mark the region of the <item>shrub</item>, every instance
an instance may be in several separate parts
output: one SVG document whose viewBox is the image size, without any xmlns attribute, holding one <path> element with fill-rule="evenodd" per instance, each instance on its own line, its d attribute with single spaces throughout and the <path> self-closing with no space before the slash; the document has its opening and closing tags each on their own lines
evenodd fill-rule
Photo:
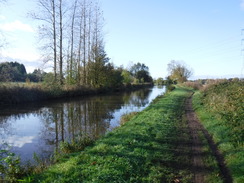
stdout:
<svg viewBox="0 0 244 183">
<path fill-rule="evenodd" d="M 22 175 L 20 164 L 20 158 L 13 153 L 12 153 L 8 150 L 0 150 L 0 182 L 2 178 L 3 181 L 12 182 L 16 182 L 18 178 Z"/>
<path fill-rule="evenodd" d="M 175 88 L 175 86 L 171 85 L 167 85 L 167 91 L 169 91 L 169 92 L 174 90 Z"/>
<path fill-rule="evenodd" d="M 223 124 L 224 123 L 232 129 L 231 131 L 232 131 L 231 135 L 234 142 L 238 143 L 243 142 L 244 136 L 244 132 L 243 134 L 244 128 L 243 120 L 244 118 L 244 97 L 243 90 L 244 82 L 242 81 L 236 80 L 232 81 L 224 80 L 218 80 L 213 82 L 212 82 L 205 87 L 203 91 L 204 97 L 203 102 L 209 111 L 213 112 L 218 115 L 219 118 L 223 120 Z"/>
<path fill-rule="evenodd" d="M 195 89 L 196 90 L 200 90 L 203 86 L 200 82 L 196 81 L 188 81 L 184 83 L 183 82 L 183 86 Z"/>
</svg>

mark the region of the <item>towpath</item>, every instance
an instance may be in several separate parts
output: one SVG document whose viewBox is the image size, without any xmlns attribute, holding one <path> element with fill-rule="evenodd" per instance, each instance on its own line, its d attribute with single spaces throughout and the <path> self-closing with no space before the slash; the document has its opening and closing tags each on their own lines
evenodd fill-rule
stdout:
<svg viewBox="0 0 244 183">
<path fill-rule="evenodd" d="M 204 134 L 204 138 L 206 138 L 211 149 L 213 155 L 217 161 L 223 180 L 224 183 L 233 183 L 232 178 L 225 164 L 223 156 L 222 156 L 208 131 L 204 128 L 197 118 L 195 113 L 192 107 L 192 96 L 186 100 L 185 108 L 187 121 L 191 139 L 191 150 L 192 170 L 194 175 L 193 180 L 194 183 L 206 183 L 205 179 L 207 172 L 207 170 L 205 166 L 203 161 L 204 159 L 204 154 L 202 153 L 202 149 L 203 145 L 201 140 L 199 136 L 200 132 Z"/>
</svg>

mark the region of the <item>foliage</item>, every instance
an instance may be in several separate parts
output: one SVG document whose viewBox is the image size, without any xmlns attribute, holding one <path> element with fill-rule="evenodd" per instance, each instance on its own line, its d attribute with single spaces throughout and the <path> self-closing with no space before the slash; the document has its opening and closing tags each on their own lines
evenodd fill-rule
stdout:
<svg viewBox="0 0 244 183">
<path fill-rule="evenodd" d="M 45 76 L 47 73 L 40 70 L 40 69 L 36 69 L 32 72 L 34 73 L 27 74 L 27 78 L 28 78 L 30 82 L 42 82 L 44 80 Z M 49 75 L 48 77 L 50 77 Z"/>
<path fill-rule="evenodd" d="M 17 182 L 18 178 L 22 175 L 23 176 L 21 169 L 20 162 L 20 158 L 18 157 L 13 153 L 12 153 L 8 150 L 0 150 L 0 179 L 1 177 L 4 181 L 13 182 Z"/>
<path fill-rule="evenodd" d="M 89 65 L 88 82 L 92 87 L 99 88 L 107 87 L 110 88 L 115 88 L 122 85 L 122 81 L 123 79 L 121 75 L 121 71 L 122 72 L 120 68 L 115 68 L 115 66 L 107 61 L 109 61 L 109 57 L 108 59 L 104 54 L 101 58 L 94 62 L 90 62 Z"/>
<path fill-rule="evenodd" d="M 129 70 L 132 76 L 136 78 L 140 83 L 148 82 L 152 82 L 152 78 L 149 73 L 149 69 L 148 66 L 145 65 L 145 64 L 137 62 L 139 63 L 132 65 L 130 69 Z"/>
<path fill-rule="evenodd" d="M 124 69 L 121 74 L 121 75 L 123 78 L 123 83 L 127 85 L 132 83 L 133 79 L 133 78 L 129 71 L 128 71 Z"/>
<path fill-rule="evenodd" d="M 95 140 L 95 139 L 88 136 L 83 137 L 81 134 L 80 136 L 78 136 L 73 140 L 71 142 L 65 141 L 60 143 L 60 148 L 59 148 L 61 152 L 61 156 L 63 156 L 63 154 L 73 153 L 75 152 L 79 152 L 83 150 L 84 150 L 84 148 L 88 146 L 93 144 Z"/>
<path fill-rule="evenodd" d="M 211 112 L 215 113 L 222 121 L 223 119 L 223 123 L 232 129 L 232 131 L 230 135 L 232 136 L 234 142 L 239 143 L 243 142 L 244 136 L 244 132 L 243 134 L 244 128 L 243 120 L 244 118 L 244 95 L 243 90 L 244 82 L 242 81 L 235 81 L 231 82 L 226 80 L 226 81 L 211 85 L 207 90 L 205 88 L 203 102 L 205 107 Z"/>
<path fill-rule="evenodd" d="M 166 76 L 165 84 L 168 85 L 176 84 L 177 83 L 173 81 L 170 77 L 169 75 L 167 78 Z"/>
<path fill-rule="evenodd" d="M 224 156 L 225 161 L 232 174 L 233 182 L 240 183 L 244 181 L 244 175 L 243 177 L 244 167 L 244 154 L 243 133 L 244 129 L 243 120 L 243 109 L 244 109 L 243 105 L 244 101 L 243 92 L 243 81 L 233 80 L 235 81 L 221 80 L 217 80 L 209 82 L 208 80 L 209 86 L 205 86 L 203 91 L 199 91 L 194 95 L 193 100 L 193 104 L 198 116 L 205 127 L 213 137 L 214 140 L 220 150 Z"/>
<path fill-rule="evenodd" d="M 202 89 L 203 85 L 202 86 L 201 81 L 186 81 L 188 82 L 185 82 L 184 81 L 183 86 L 191 88 L 195 90 L 199 90 Z"/>
<path fill-rule="evenodd" d="M 92 62 L 91 60 L 88 64 L 89 71 L 87 77 L 88 79 L 88 83 L 92 86 L 96 88 L 103 86 L 106 82 L 106 78 L 107 74 L 106 71 L 106 66 L 109 61 L 109 59 L 106 54 L 103 48 L 98 47 L 94 47 L 92 50 Z"/>
<path fill-rule="evenodd" d="M 159 78 L 157 79 L 153 82 L 157 85 L 164 85 L 165 83 L 165 82 L 163 78 Z"/>
<path fill-rule="evenodd" d="M 25 66 L 16 62 L 5 62 L 0 64 L 0 82 L 21 82 L 25 81 L 26 75 L 27 74 L 26 71 Z"/>
<path fill-rule="evenodd" d="M 168 70 L 170 79 L 179 83 L 183 83 L 183 82 L 187 81 L 188 78 L 193 74 L 192 70 L 188 68 L 182 63 L 172 60 L 168 65 Z"/>
<path fill-rule="evenodd" d="M 47 85 L 54 85 L 58 83 L 55 83 L 55 77 L 53 73 L 50 72 L 46 74 L 45 75 L 43 79 L 43 83 Z"/>
<path fill-rule="evenodd" d="M 188 158 L 185 154 L 178 156 L 175 151 L 178 145 L 176 141 L 182 135 L 181 131 L 182 127 L 179 122 L 181 122 L 181 117 L 184 112 L 183 107 L 185 99 L 190 94 L 184 90 L 178 89 L 162 98 L 158 102 L 153 104 L 145 110 L 135 116 L 122 126 L 109 133 L 103 138 L 97 141 L 94 145 L 75 155 L 71 155 L 67 161 L 56 164 L 41 174 L 35 174 L 33 182 L 110 182 L 173 182 L 177 181 L 184 182 L 190 182 L 191 178 L 189 170 L 179 165 L 190 163 Z"/>
<path fill-rule="evenodd" d="M 123 82 L 123 78 L 121 74 L 122 72 L 123 71 L 119 68 L 115 68 L 112 64 L 108 64 L 107 67 L 106 71 L 107 75 L 106 77 L 107 83 L 105 86 L 112 88 L 117 88 L 121 86 L 122 86 Z"/>
<path fill-rule="evenodd" d="M 4 62 L 0 64 L 0 82 L 23 82 L 27 81 L 32 82 L 39 82 L 43 81 L 43 79 L 46 73 L 40 70 L 41 69 L 36 69 L 31 73 L 27 74 L 26 71 L 26 69 L 24 65 L 17 62 Z"/>
<path fill-rule="evenodd" d="M 128 114 L 125 114 L 121 117 L 120 122 L 121 127 L 123 125 L 129 121 L 135 116 L 139 113 L 137 112 L 132 112 Z"/>
<path fill-rule="evenodd" d="M 33 83 L 0 83 L 0 103 L 5 104 L 14 104 L 24 102 L 29 102 L 43 100 L 46 98 L 48 98 L 48 93 L 45 89 L 41 84 Z"/>
<path fill-rule="evenodd" d="M 170 92 L 174 90 L 175 88 L 175 86 L 173 85 L 167 85 L 167 86 L 166 88 L 168 92 Z"/>
</svg>

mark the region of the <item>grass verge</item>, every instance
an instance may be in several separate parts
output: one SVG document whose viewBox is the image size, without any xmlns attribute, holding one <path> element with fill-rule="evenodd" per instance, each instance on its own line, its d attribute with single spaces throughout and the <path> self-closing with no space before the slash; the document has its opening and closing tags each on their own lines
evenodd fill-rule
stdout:
<svg viewBox="0 0 244 183">
<path fill-rule="evenodd" d="M 218 114 L 212 112 L 206 109 L 203 104 L 203 93 L 199 92 L 196 92 L 193 98 L 193 105 L 195 109 L 200 120 L 204 126 L 213 137 L 213 139 L 218 146 L 219 149 L 222 153 L 226 162 L 226 164 L 230 171 L 232 176 L 233 180 L 234 183 L 240 183 L 244 182 L 244 147 L 243 142 L 239 142 L 233 141 L 233 136 L 230 134 L 232 134 L 234 129 L 227 126 L 229 124 L 224 123 L 222 119 L 220 118 L 219 118 Z"/>
<path fill-rule="evenodd" d="M 204 165 L 206 168 L 205 178 L 205 182 L 210 183 L 223 183 L 223 178 L 221 177 L 220 170 L 218 166 L 218 163 L 216 159 L 213 155 L 213 153 L 205 136 L 204 137 L 204 133 L 202 131 L 198 134 L 201 141 L 201 152 L 204 156 L 203 157 L 203 161 Z"/>
<path fill-rule="evenodd" d="M 24 180 L 35 182 L 90 182 L 134 182 L 191 182 L 192 178 L 189 170 L 190 162 L 187 152 L 182 153 L 183 148 L 179 148 L 179 139 L 188 139 L 187 133 L 181 133 L 183 124 L 182 117 L 184 114 L 184 107 L 185 99 L 190 95 L 189 91 L 181 88 L 176 89 L 157 100 L 147 108 L 133 117 L 129 121 L 97 141 L 94 145 L 87 148 L 79 153 L 70 155 L 69 159 L 52 166 L 41 173 L 30 176 Z"/>
</svg>

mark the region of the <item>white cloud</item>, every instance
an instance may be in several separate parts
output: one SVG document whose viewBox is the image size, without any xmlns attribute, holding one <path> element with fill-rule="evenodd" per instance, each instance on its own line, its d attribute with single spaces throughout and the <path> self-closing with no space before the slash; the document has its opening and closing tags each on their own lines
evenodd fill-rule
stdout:
<svg viewBox="0 0 244 183">
<path fill-rule="evenodd" d="M 23 60 L 29 62 L 35 61 L 40 59 L 40 55 L 38 55 L 38 53 L 27 51 L 29 50 L 14 49 L 10 49 L 8 50 L 3 50 L 2 52 L 2 56 L 5 57 L 10 57 L 8 58 Z"/>
<path fill-rule="evenodd" d="M 5 16 L 1 15 L 0 16 L 0 20 L 5 20 L 7 18 Z"/>
<path fill-rule="evenodd" d="M 17 20 L 16 21 L 8 23 L 0 24 L 0 29 L 6 31 L 16 31 L 20 30 L 18 31 L 34 32 L 34 30 L 30 25 L 20 22 L 22 21 Z"/>
<path fill-rule="evenodd" d="M 240 6 L 243 11 L 244 9 L 244 0 L 241 0 Z"/>
<path fill-rule="evenodd" d="M 15 135 L 14 136 L 10 136 L 6 141 L 7 143 L 12 145 L 14 147 L 18 147 L 20 148 L 24 146 L 25 144 L 32 143 L 35 138 L 35 136 L 26 136 L 22 137 Z"/>
</svg>

